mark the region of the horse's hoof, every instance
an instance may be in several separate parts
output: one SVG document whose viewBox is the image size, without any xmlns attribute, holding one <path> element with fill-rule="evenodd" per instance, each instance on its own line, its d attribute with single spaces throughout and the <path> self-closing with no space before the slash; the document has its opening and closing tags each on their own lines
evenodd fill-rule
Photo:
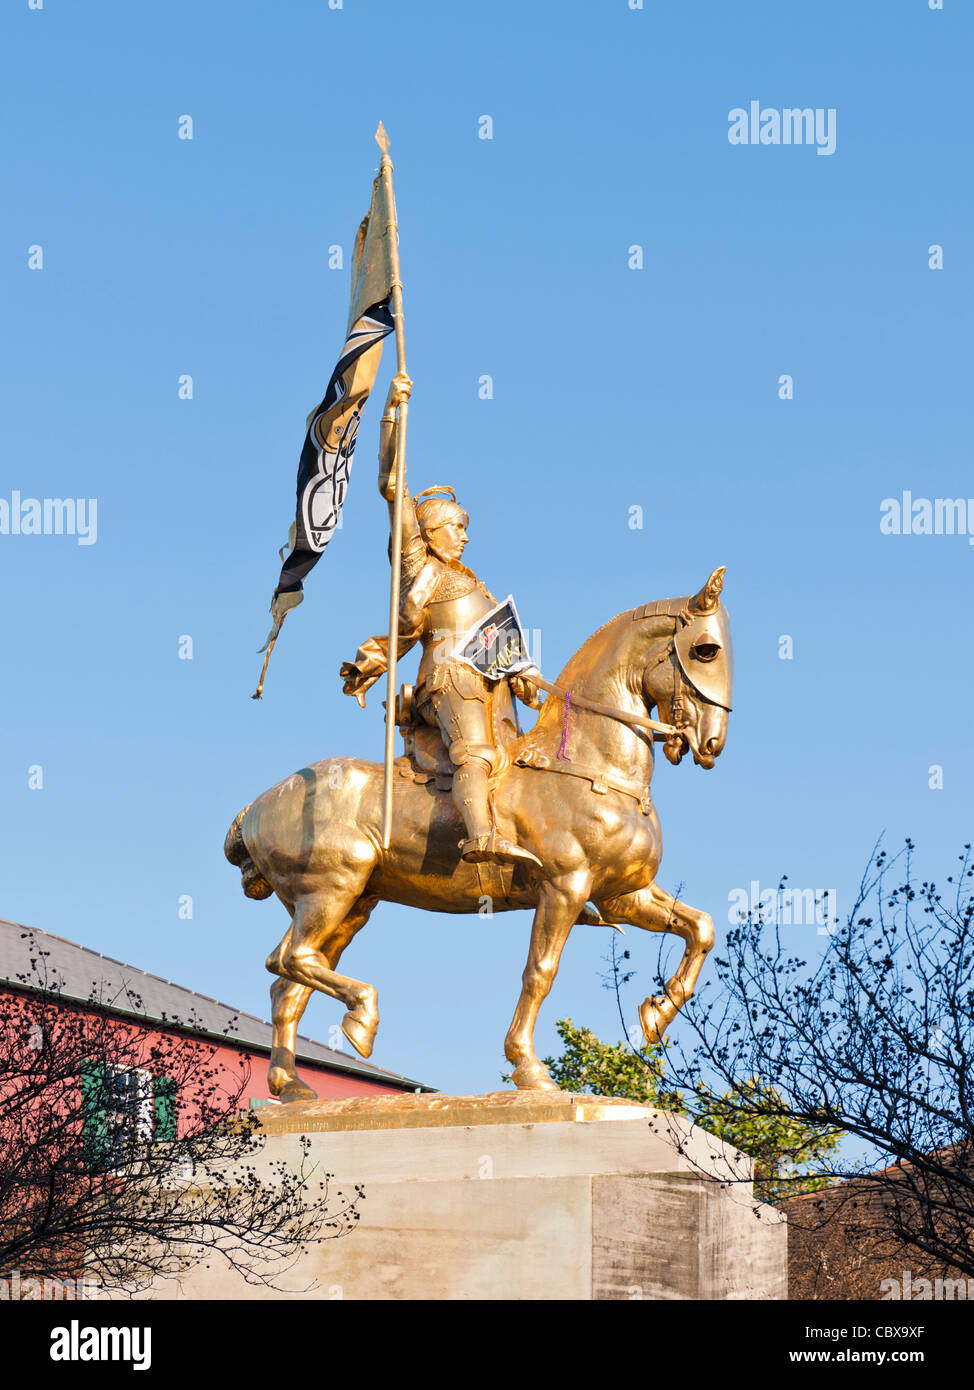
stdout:
<svg viewBox="0 0 974 1390">
<path fill-rule="evenodd" d="M 666 1029 L 671 1019 L 667 1014 L 665 1006 L 669 1001 L 658 996 L 648 998 L 639 1006 L 638 1015 L 646 1043 L 651 1046 L 659 1045 L 662 1041 Z"/>
<path fill-rule="evenodd" d="M 279 1100 L 284 1104 L 300 1101 L 316 1100 L 318 1097 L 316 1092 L 300 1080 L 297 1079 L 286 1084 L 282 1089 L 279 1095 Z"/>
<path fill-rule="evenodd" d="M 317 1099 L 317 1094 L 294 1074 L 279 1066 L 272 1066 L 268 1073 L 268 1088 L 271 1094 L 277 1097 L 283 1104 L 299 1100 L 312 1100 Z"/>
<path fill-rule="evenodd" d="M 519 1089 L 540 1089 L 557 1091 L 561 1089 L 552 1079 L 546 1067 L 540 1062 L 519 1064 L 511 1075 L 515 1085 Z"/>
<path fill-rule="evenodd" d="M 372 1053 L 374 1040 L 378 1024 L 378 1019 L 370 1026 L 363 1022 L 350 1011 L 345 1014 L 341 1023 L 341 1030 L 355 1049 L 362 1057 L 367 1059 Z"/>
</svg>

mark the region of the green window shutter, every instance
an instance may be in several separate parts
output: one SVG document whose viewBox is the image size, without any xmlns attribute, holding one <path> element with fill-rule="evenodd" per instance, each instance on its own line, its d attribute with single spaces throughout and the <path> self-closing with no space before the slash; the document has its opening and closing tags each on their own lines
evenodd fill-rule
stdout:
<svg viewBox="0 0 974 1390">
<path fill-rule="evenodd" d="M 154 1127 L 154 1138 L 161 1140 L 174 1140 L 177 1136 L 176 1113 L 176 1086 L 173 1080 L 164 1076 L 153 1077 Z"/>
<path fill-rule="evenodd" d="M 83 1059 L 81 1065 L 82 1139 L 86 1163 L 91 1170 L 103 1169 L 107 1165 L 108 1153 L 108 1120 L 105 1102 L 106 1096 L 106 1074 L 104 1065 L 89 1059 Z"/>
</svg>

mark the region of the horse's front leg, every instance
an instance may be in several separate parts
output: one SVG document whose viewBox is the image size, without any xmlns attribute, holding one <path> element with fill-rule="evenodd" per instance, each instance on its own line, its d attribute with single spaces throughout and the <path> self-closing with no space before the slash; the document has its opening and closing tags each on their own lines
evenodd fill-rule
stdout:
<svg viewBox="0 0 974 1390">
<path fill-rule="evenodd" d="M 592 874 L 585 869 L 542 884 L 534 917 L 528 960 L 522 976 L 522 990 L 505 1043 L 505 1056 L 514 1065 L 513 1080 L 518 1088 L 559 1089 L 536 1054 L 534 1044 L 534 1031 L 540 1007 L 550 991 L 557 972 L 563 947 L 591 891 Z"/>
<path fill-rule="evenodd" d="M 703 963 L 714 943 L 713 921 L 708 914 L 682 903 L 655 883 L 647 888 L 598 904 L 607 921 L 620 921 L 651 931 L 671 932 L 683 938 L 685 946 L 680 965 L 665 987 L 665 995 L 648 997 L 639 1008 L 638 1012 L 644 1036 L 649 1045 L 660 1043 L 666 1029 L 692 994 Z"/>
</svg>

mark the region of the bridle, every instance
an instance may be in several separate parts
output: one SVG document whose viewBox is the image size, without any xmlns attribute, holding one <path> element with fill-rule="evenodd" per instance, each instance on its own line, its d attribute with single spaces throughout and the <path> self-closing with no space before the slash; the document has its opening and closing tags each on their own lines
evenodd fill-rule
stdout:
<svg viewBox="0 0 974 1390">
<path fill-rule="evenodd" d="M 688 682 L 684 672 L 682 680 L 679 660 L 674 658 L 671 706 L 675 723 L 658 721 L 597 702 L 578 692 L 546 681 L 537 674 L 527 671 L 518 673 L 518 677 L 549 693 L 566 701 L 566 725 L 569 711 L 572 706 L 615 720 L 632 728 L 644 730 L 665 737 L 684 736 L 690 722 L 685 713 L 683 690 Z M 653 669 L 667 660 L 676 657 L 675 643 L 672 637 L 657 655 L 647 670 Z M 656 602 L 634 612 L 632 617 L 637 620 L 667 612 L 664 603 Z M 667 613 L 682 622 L 692 621 L 692 615 L 684 603 L 679 610 Z"/>
<path fill-rule="evenodd" d="M 547 682 L 532 670 L 518 673 L 520 679 L 563 700 L 565 705 L 561 744 L 555 756 L 528 747 L 514 759 L 517 765 L 582 777 L 591 782 L 593 791 L 604 793 L 611 788 L 636 799 L 646 815 L 651 809 L 649 787 L 608 778 L 599 768 L 575 762 L 566 753 L 571 707 L 612 719 L 634 730 L 644 730 L 666 743 L 666 752 L 671 761 L 679 761 L 671 740 L 684 740 L 697 759 L 701 756 L 685 697 L 688 690 L 694 690 L 706 704 L 714 702 L 697 688 L 689 675 L 677 644 L 681 629 L 707 613 L 693 611 L 693 600 L 654 600 L 631 613 L 633 621 L 663 616 L 676 619 L 675 630 L 644 672 L 644 682 L 648 673 L 667 660 L 672 662 L 672 684 L 670 702 L 672 723 L 666 723 L 595 701 L 581 691 Z"/>
</svg>

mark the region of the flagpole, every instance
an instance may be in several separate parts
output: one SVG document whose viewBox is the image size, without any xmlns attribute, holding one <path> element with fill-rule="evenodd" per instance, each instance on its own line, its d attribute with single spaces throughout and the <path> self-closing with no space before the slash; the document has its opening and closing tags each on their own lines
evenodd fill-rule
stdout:
<svg viewBox="0 0 974 1390">
<path fill-rule="evenodd" d="M 405 455 L 407 420 L 407 400 L 402 400 L 397 407 L 395 482 L 391 545 L 391 578 L 389 616 L 382 828 L 382 846 L 388 848 L 391 840 L 393 804 L 393 765 L 395 749 L 395 728 L 396 678 L 400 595 L 401 531 L 405 485 Z M 397 372 L 406 373 L 406 359 L 395 200 L 392 180 L 393 164 L 389 155 L 389 142 L 384 127 L 380 121 L 375 138 L 382 151 L 380 173 L 384 183 L 389 219 L 387 226 L 387 246 L 392 277 L 391 298 L 397 349 Z"/>
</svg>

